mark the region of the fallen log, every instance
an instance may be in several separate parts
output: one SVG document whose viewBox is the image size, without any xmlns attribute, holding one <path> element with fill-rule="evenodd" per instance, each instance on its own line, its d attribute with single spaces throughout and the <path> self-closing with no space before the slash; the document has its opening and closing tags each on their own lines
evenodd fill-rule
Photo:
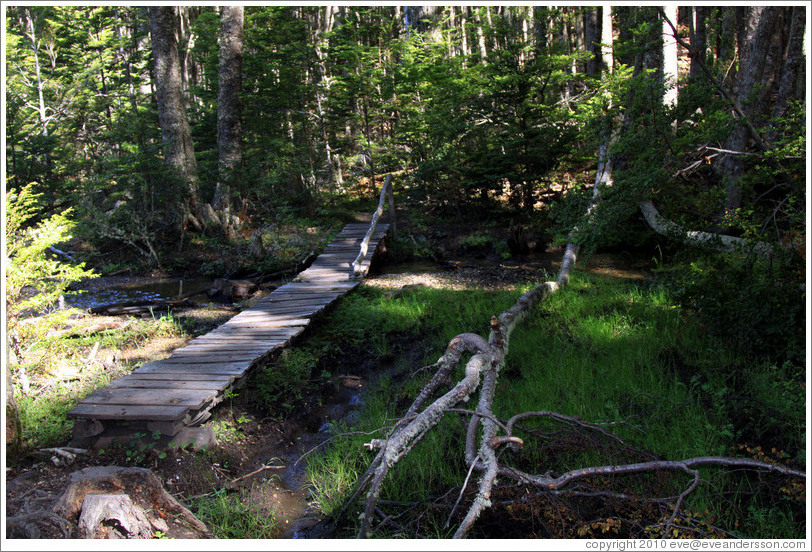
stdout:
<svg viewBox="0 0 812 552">
<path fill-rule="evenodd" d="M 725 252 L 732 252 L 738 250 L 751 250 L 759 257 L 768 257 L 776 253 L 776 249 L 768 243 L 762 242 L 750 244 L 745 240 L 738 237 L 701 231 L 686 230 L 679 225 L 661 216 L 651 200 L 647 200 L 638 205 L 648 225 L 656 232 L 664 236 L 672 238 L 688 245 Z"/>
<path fill-rule="evenodd" d="M 149 300 L 131 301 L 93 307 L 88 310 L 91 314 L 114 315 L 133 315 L 145 313 L 155 310 L 159 310 L 165 308 L 191 305 L 191 302 L 186 298 L 162 300 Z"/>
<path fill-rule="evenodd" d="M 82 337 L 105 331 L 125 329 L 131 322 L 103 322 L 86 326 L 81 326 L 69 328 L 61 330 L 51 330 L 45 335 L 48 337 L 60 338 L 65 337 Z"/>
</svg>

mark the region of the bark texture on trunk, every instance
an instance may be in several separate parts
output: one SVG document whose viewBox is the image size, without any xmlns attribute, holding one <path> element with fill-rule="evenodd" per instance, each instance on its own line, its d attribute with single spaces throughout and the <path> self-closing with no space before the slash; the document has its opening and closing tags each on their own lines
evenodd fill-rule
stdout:
<svg viewBox="0 0 812 552">
<path fill-rule="evenodd" d="M 213 209 L 223 211 L 226 215 L 224 223 L 228 224 L 230 189 L 239 185 L 241 175 L 240 166 L 242 158 L 241 136 L 242 138 L 240 93 L 242 86 L 242 68 L 244 7 L 229 5 L 221 7 L 221 29 L 219 55 L 218 112 L 218 179 L 212 203 Z"/>
<path fill-rule="evenodd" d="M 758 85 L 762 82 L 770 43 L 780 7 L 753 7 L 743 33 L 744 37 L 740 53 L 741 60 L 734 94 L 740 104 L 745 117 L 751 118 L 754 113 L 754 108 L 758 103 Z M 724 160 L 721 168 L 725 184 L 725 215 L 731 215 L 741 206 L 742 194 L 740 183 L 744 168 L 742 159 L 738 156 L 729 155 Z M 732 151 L 749 151 L 748 144 L 751 138 L 751 133 L 748 127 L 742 124 L 737 124 L 724 147 Z"/>
<path fill-rule="evenodd" d="M 198 194 L 197 167 L 189 124 L 183 97 L 181 70 L 176 38 L 177 20 L 176 8 L 170 6 L 151 6 L 149 11 L 155 74 L 156 96 L 166 164 L 175 170 L 184 187 L 180 204 L 180 223 L 181 229 L 189 214 L 197 212 Z"/>
</svg>

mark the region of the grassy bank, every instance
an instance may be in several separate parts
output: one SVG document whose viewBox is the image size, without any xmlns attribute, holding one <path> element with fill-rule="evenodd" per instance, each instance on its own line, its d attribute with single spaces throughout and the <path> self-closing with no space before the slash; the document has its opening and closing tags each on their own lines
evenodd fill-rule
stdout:
<svg viewBox="0 0 812 552">
<path fill-rule="evenodd" d="M 580 467 L 658 459 L 677 459 L 708 455 L 746 456 L 804 465 L 805 443 L 804 391 L 781 369 L 762 359 L 735 353 L 712 339 L 658 286 L 578 274 L 568 288 L 547 301 L 515 331 L 495 402 L 495 413 L 503 419 L 523 411 L 548 410 L 603 424 L 623 441 L 544 419 L 528 420 L 517 433 L 525 440 L 524 450 L 503 461 L 533 473 L 561 472 Z M 510 307 L 522 291 L 492 293 L 415 288 L 391 298 L 377 288 L 368 287 L 344 300 L 328 318 L 316 338 L 360 345 L 388 358 L 392 371 L 366 393 L 367 403 L 357 427 L 334 430 L 362 432 L 336 438 L 326 452 L 310 460 L 308 468 L 316 499 L 328 515 L 339 509 L 373 456 L 362 444 L 382 435 L 408 406 L 431 373 L 412 374 L 418 367 L 435 362 L 452 336 L 465 331 L 487 335 L 489 317 Z M 382 494 L 387 514 L 400 517 L 376 534 L 382 537 L 446 537 L 454 530 L 442 527 L 468 470 L 463 462 L 465 415 L 451 414 L 390 473 Z M 719 470 L 703 470 L 703 481 L 687 500 L 679 536 L 802 537 L 804 508 L 802 491 L 789 482 L 738 473 L 726 475 Z M 540 495 L 525 500 L 532 507 L 524 513 L 537 521 L 536 536 L 558 537 L 611 536 L 658 536 L 659 525 L 670 517 L 669 499 L 660 502 Z M 622 493 L 651 498 L 676 497 L 691 483 L 688 475 L 647 475 L 595 482 L 579 491 L 600 494 Z M 492 497 L 495 507 L 480 523 L 483 536 L 499 536 L 516 501 L 516 490 L 508 489 Z M 344 537 L 354 533 L 359 505 L 340 524 Z"/>
</svg>

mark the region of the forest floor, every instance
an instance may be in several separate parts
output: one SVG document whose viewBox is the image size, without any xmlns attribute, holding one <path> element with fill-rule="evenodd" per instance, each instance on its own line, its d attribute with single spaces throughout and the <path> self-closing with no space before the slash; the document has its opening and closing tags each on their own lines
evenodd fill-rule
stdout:
<svg viewBox="0 0 812 552">
<path fill-rule="evenodd" d="M 45 516 L 66 488 L 72 473 L 93 466 L 138 466 L 150 469 L 158 476 L 165 489 L 194 511 L 194 499 L 227 491 L 239 493 L 259 516 L 273 513 L 279 524 L 268 531 L 277 537 L 290 537 L 316 523 L 319 514 L 306 501 L 303 454 L 325 441 L 328 435 L 318 430 L 323 423 L 351 415 L 358 400 L 358 390 L 372 374 L 382 371 L 375 358 L 352 355 L 340 360 L 333 373 L 351 375 L 332 384 L 307 391 L 286 416 L 259 414 L 242 393 L 220 406 L 210 424 L 218 438 L 218 445 L 207 450 L 142 448 L 134 443 L 80 454 L 69 460 L 53 452 L 35 450 L 5 470 L 7 517 L 34 518 L 40 511 L 39 538 L 54 538 L 77 537 L 77 527 L 60 527 Z M 395 264 L 367 279 L 363 285 L 397 290 L 407 286 L 428 286 L 437 288 L 502 290 L 515 288 L 516 284 L 538 276 L 541 269 L 551 273 L 562 253 L 555 248 L 531 257 L 507 260 L 494 253 L 493 243 L 481 239 L 464 242 L 465 228 L 444 228 L 439 239 L 434 240 L 433 259 L 400 259 L 384 252 L 381 257 Z M 145 360 L 165 357 L 188 340 L 188 335 L 199 335 L 226 321 L 238 311 L 233 306 L 212 303 L 175 309 L 170 316 L 185 329 L 186 336 L 156 334 L 122 343 L 112 360 L 114 365 L 134 367 Z M 595 259 L 595 271 L 614 271 L 632 278 L 642 277 L 640 271 L 626 262 L 614 263 L 608 257 Z M 149 274 L 102 278 L 85 286 L 91 289 L 152 279 L 163 274 Z M 107 324 L 122 321 L 120 316 L 86 315 L 84 322 Z M 170 538 L 189 537 L 182 527 L 171 526 L 163 536 Z M 25 524 L 9 528 L 9 537 L 25 537 Z M 109 351 L 99 350 L 99 359 Z M 54 374 L 55 380 L 66 374 Z"/>
<path fill-rule="evenodd" d="M 66 487 L 72 474 L 84 468 L 99 466 L 137 466 L 150 469 L 169 493 L 215 530 L 215 538 L 328 538 L 333 536 L 310 493 L 311 484 L 305 472 L 310 453 L 330 439 L 329 425 L 340 420 L 350 427 L 364 400 L 364 392 L 382 375 L 392 374 L 394 361 L 371 351 L 348 347 L 339 357 L 331 359 L 329 379 L 317 378 L 281 411 L 269 412 L 252 402 L 252 383 L 218 406 L 206 426 L 211 428 L 219 443 L 200 451 L 187 448 L 158 449 L 134 443 L 78 454 L 71 460 L 43 448 L 68 445 L 67 439 L 29 447 L 29 453 L 5 470 L 7 517 L 24 521 L 14 527 L 6 523 L 9 538 L 34 537 L 26 520 L 38 519 L 39 538 L 77 538 L 76 519 L 64 528 L 47 515 Z M 393 297 L 412 286 L 456 290 L 514 291 L 521 285 L 553 278 L 563 253 L 559 247 L 538 247 L 527 255 L 505 256 L 506 232 L 489 234 L 465 225 L 435 229 L 427 238 L 405 224 L 398 237 L 380 252 L 377 267 L 354 293 L 371 293 L 363 288 L 376 288 L 375 296 Z M 128 339 L 101 343 L 94 363 L 111 378 L 119 377 L 144 361 L 164 358 L 192 337 L 208 331 L 232 317 L 243 305 L 209 303 L 176 308 L 166 316 L 157 314 L 143 318 L 84 315 L 98 324 L 129 320 Z M 595 253 L 580 266 L 586 272 L 635 282 L 646 278 L 652 263 L 650 256 L 638 253 Z M 544 536 L 546 530 L 527 522 L 524 510 L 518 509 L 508 517 L 487 514 L 481 521 L 485 535 L 515 538 Z M 401 341 L 389 346 L 400 353 L 408 351 L 413 369 L 423 355 L 421 336 L 404 333 L 390 336 Z M 88 368 L 68 375 L 54 368 L 40 389 L 77 384 L 88 377 Z M 189 538 L 188 528 L 171 523 L 158 537 Z M 86 359 L 94 341 L 87 340 L 64 351 Z M 514 487 L 508 486 L 500 491 L 500 501 L 507 503 L 519 498 Z M 291 351 L 306 347 L 319 322 L 291 347 Z M 129 279 L 163 277 L 167 274 L 144 274 Z M 157 327 L 166 326 L 166 331 L 144 331 L 144 326 Z M 107 363 L 112 348 L 118 350 Z M 265 292 L 260 290 L 247 304 Z"/>
</svg>

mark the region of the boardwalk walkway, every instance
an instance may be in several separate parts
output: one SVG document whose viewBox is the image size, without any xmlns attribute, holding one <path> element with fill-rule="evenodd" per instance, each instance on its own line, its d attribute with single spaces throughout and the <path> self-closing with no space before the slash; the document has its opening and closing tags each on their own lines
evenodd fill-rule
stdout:
<svg viewBox="0 0 812 552">
<path fill-rule="evenodd" d="M 183 441 L 190 427 L 197 426 L 209 418 L 211 409 L 225 398 L 228 391 L 243 385 L 252 371 L 273 353 L 289 344 L 292 339 L 301 334 L 314 316 L 360 283 L 360 277 L 367 273 L 374 252 L 389 226 L 378 223 L 369 243 L 369 252 L 356 273 L 352 267 L 370 224 L 348 224 L 308 269 L 300 273 L 293 281 L 281 286 L 213 331 L 194 339 L 185 346 L 174 351 L 169 358 L 144 364 L 131 373 L 90 394 L 67 414 L 75 420 L 73 441 L 76 445 L 87 446 L 103 435 L 124 436 L 142 432 L 152 435 L 158 432 L 167 440 Z"/>
</svg>

